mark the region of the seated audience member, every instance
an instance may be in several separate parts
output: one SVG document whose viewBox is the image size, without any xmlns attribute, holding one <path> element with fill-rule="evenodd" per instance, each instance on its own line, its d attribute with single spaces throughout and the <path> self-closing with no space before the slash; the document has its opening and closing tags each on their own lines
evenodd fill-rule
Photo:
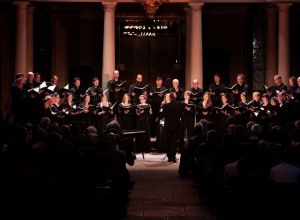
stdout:
<svg viewBox="0 0 300 220">
<path fill-rule="evenodd" d="M 300 183 L 300 168 L 292 164 L 293 157 L 293 153 L 291 150 L 287 150 L 283 153 L 282 157 L 282 161 L 281 163 L 277 165 L 272 167 L 270 171 L 270 178 L 276 182 L 277 183 Z"/>
</svg>

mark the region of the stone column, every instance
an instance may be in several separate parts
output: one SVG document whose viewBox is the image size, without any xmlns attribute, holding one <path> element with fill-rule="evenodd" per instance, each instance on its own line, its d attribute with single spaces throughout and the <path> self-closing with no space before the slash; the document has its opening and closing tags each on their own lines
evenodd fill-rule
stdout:
<svg viewBox="0 0 300 220">
<path fill-rule="evenodd" d="M 115 10 L 117 3 L 113 3 L 103 2 L 102 4 L 104 8 L 104 25 L 103 46 L 103 51 L 102 82 L 102 88 L 104 88 L 105 89 L 107 85 L 107 81 L 112 77 L 112 74 L 115 68 Z"/>
<path fill-rule="evenodd" d="M 196 79 L 198 79 L 200 88 L 203 88 L 203 57 L 202 36 L 202 14 L 201 9 L 204 4 L 205 3 L 189 3 L 189 4 L 191 8 L 191 44 L 190 73 L 190 78 L 191 80 Z M 190 82 L 186 82 L 190 84 L 192 83 Z"/>
<path fill-rule="evenodd" d="M 278 3 L 279 13 L 279 18 L 278 16 L 279 23 L 278 28 L 279 26 L 278 35 L 278 74 L 281 75 L 284 83 L 287 85 L 290 72 L 290 64 L 289 37 L 289 9 L 292 4 L 290 3 Z"/>
<path fill-rule="evenodd" d="M 27 72 L 31 71 L 32 73 L 33 71 L 33 25 L 34 17 L 33 19 L 34 11 L 34 6 L 30 5 L 28 8 L 27 13 L 27 49 Z"/>
<path fill-rule="evenodd" d="M 277 46 L 276 18 L 276 8 L 274 7 L 268 7 L 266 8 L 267 14 L 267 46 L 266 61 L 267 69 L 265 79 L 267 85 L 272 85 L 273 83 L 273 76 L 278 73 L 277 72 L 277 57 L 278 59 L 277 50 Z"/>
<path fill-rule="evenodd" d="M 190 75 L 191 67 L 190 69 L 191 63 L 191 24 L 191 8 L 189 7 L 185 7 L 187 8 L 184 8 L 186 15 L 186 23 L 185 28 L 186 26 L 185 34 L 186 38 L 185 47 L 185 88 L 186 90 L 190 88 L 191 86 L 191 73 Z"/>
<path fill-rule="evenodd" d="M 16 22 L 16 43 L 15 62 L 15 73 L 21 73 L 26 74 L 27 70 L 27 7 L 29 4 L 29 2 L 23 2 L 19 1 L 21 2 L 14 2 L 17 8 L 16 11 L 17 15 Z"/>
</svg>

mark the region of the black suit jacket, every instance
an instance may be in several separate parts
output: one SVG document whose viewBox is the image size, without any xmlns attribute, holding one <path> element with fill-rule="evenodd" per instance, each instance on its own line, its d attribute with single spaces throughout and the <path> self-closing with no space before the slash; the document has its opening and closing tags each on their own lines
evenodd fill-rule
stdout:
<svg viewBox="0 0 300 220">
<path fill-rule="evenodd" d="M 183 109 L 182 104 L 175 101 L 173 101 L 169 103 L 164 105 L 163 108 L 162 113 L 160 116 L 160 118 L 165 118 L 165 122 L 164 127 L 167 129 L 172 130 L 180 128 L 182 125 L 181 120 L 182 122 L 182 111 Z"/>
</svg>

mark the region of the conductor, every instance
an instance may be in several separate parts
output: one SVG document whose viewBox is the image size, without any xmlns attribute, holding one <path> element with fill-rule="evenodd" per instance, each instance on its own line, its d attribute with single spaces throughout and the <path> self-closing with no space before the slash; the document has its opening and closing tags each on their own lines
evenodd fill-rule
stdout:
<svg viewBox="0 0 300 220">
<path fill-rule="evenodd" d="M 179 129 L 182 125 L 181 121 L 182 115 L 182 104 L 177 102 L 176 101 L 176 97 L 175 93 L 171 93 L 170 96 L 170 103 L 165 104 L 162 109 L 162 111 L 160 115 L 160 118 L 164 118 L 165 122 L 164 126 L 165 140 L 167 151 L 168 162 L 172 162 L 175 163 L 177 162 L 176 157 L 176 145 L 178 137 Z"/>
</svg>

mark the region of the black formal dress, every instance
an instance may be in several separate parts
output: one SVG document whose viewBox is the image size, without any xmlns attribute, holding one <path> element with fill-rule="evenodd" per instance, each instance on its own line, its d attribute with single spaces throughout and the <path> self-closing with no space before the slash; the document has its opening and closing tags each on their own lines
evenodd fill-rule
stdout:
<svg viewBox="0 0 300 220">
<path fill-rule="evenodd" d="M 102 134 L 106 127 L 108 123 L 112 121 L 113 117 L 113 111 L 111 107 L 112 107 L 111 103 L 109 102 L 106 106 L 101 103 L 97 106 L 95 111 L 94 111 L 96 118 L 97 129 L 99 134 Z"/>
<path fill-rule="evenodd" d="M 187 130 L 187 135 L 188 139 L 194 135 L 194 126 L 195 122 L 196 106 L 191 100 L 188 104 L 186 103 L 182 103 L 183 113 L 183 119 L 184 131 Z"/>
<path fill-rule="evenodd" d="M 137 149 L 141 149 L 142 152 L 145 152 L 146 148 L 147 150 L 149 149 L 150 141 L 150 116 L 152 112 L 150 104 L 139 104 L 137 105 L 136 106 L 136 112 L 137 126 L 137 130 L 146 131 L 146 133 L 145 134 L 141 136 L 137 136 L 136 140 L 137 148 Z"/>
<path fill-rule="evenodd" d="M 205 119 L 209 121 L 213 120 L 213 106 L 212 104 L 208 106 L 203 106 L 203 104 L 204 103 L 200 102 L 197 107 L 196 110 L 196 120 L 198 123 L 201 119 Z"/>
<path fill-rule="evenodd" d="M 244 125 L 248 122 L 250 117 L 250 113 L 247 103 L 241 102 L 239 102 L 237 107 L 235 107 L 235 112 L 238 112 L 235 115 L 236 120 L 238 124 L 240 124 Z"/>
<path fill-rule="evenodd" d="M 74 102 L 71 103 L 65 102 L 61 104 L 59 108 L 60 108 L 60 111 L 64 113 L 64 124 L 71 124 L 78 119 L 77 114 L 81 111 Z"/>
<path fill-rule="evenodd" d="M 130 104 L 129 106 L 126 106 L 122 103 L 120 103 L 118 107 L 118 119 L 122 130 L 132 130 L 136 128 L 135 124 L 135 106 Z"/>
<path fill-rule="evenodd" d="M 253 100 L 248 103 L 250 104 L 247 104 L 248 110 L 249 108 L 250 120 L 251 120 L 255 122 L 260 124 L 260 117 L 261 107 L 261 103 L 257 101 Z"/>
<path fill-rule="evenodd" d="M 160 115 L 160 118 L 164 118 L 164 131 L 163 131 L 165 138 L 165 145 L 167 149 L 167 156 L 169 161 L 174 161 L 175 163 L 176 157 L 176 151 L 178 136 L 178 132 L 180 127 L 182 127 L 182 104 L 175 101 L 171 101 L 171 102 L 164 105 L 163 106 L 162 111 Z"/>
</svg>

